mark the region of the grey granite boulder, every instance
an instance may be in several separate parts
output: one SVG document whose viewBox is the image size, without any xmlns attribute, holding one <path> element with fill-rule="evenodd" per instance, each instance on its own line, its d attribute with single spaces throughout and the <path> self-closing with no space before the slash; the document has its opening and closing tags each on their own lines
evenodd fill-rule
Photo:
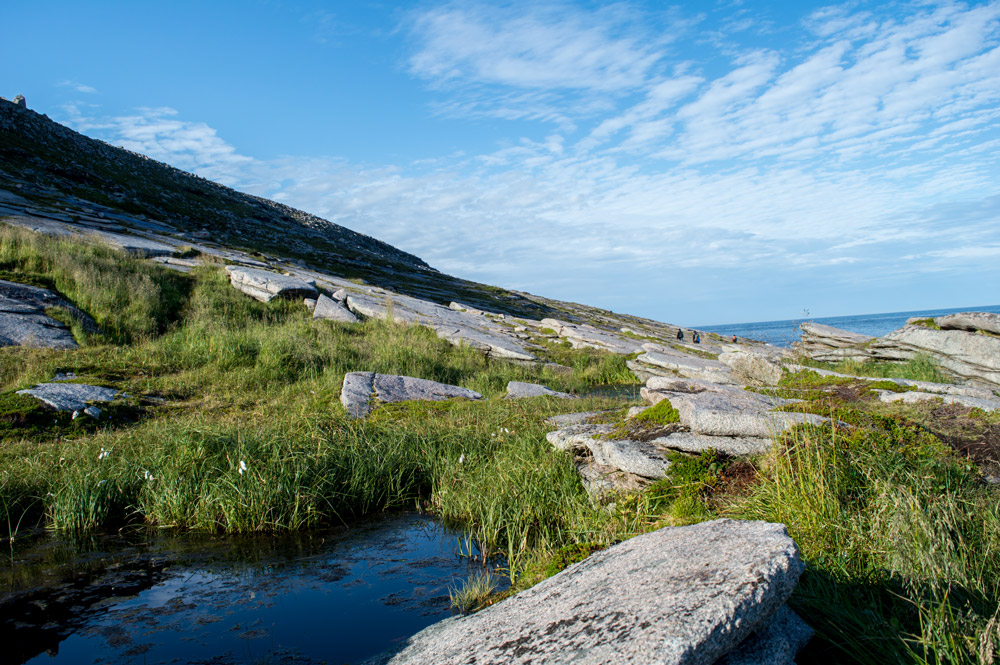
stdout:
<svg viewBox="0 0 1000 665">
<path fill-rule="evenodd" d="M 263 302 L 268 302 L 275 298 L 318 298 L 318 292 L 313 282 L 264 270 L 239 266 L 227 266 L 226 271 L 233 287 L 250 296 Z"/>
<path fill-rule="evenodd" d="M 514 381 L 510 381 L 507 386 L 507 390 L 506 399 L 515 399 L 545 396 L 566 399 L 578 399 L 577 396 L 567 393 L 552 390 L 542 385 L 538 384 Z"/>
<path fill-rule="evenodd" d="M 22 109 L 27 109 L 26 100 L 22 94 L 18 94 L 13 98 L 12 103 L 16 106 Z"/>
<path fill-rule="evenodd" d="M 871 359 L 887 361 L 907 361 L 919 355 L 929 355 L 943 372 L 960 381 L 994 388 L 1000 386 L 1000 336 L 962 330 L 940 330 L 914 325 L 907 325 L 869 344 L 866 350 Z"/>
<path fill-rule="evenodd" d="M 719 362 L 730 367 L 736 379 L 750 385 L 776 386 L 782 375 L 782 365 L 780 356 L 755 352 L 756 351 L 748 349 L 739 351 L 720 354 L 718 358 Z"/>
<path fill-rule="evenodd" d="M 714 384 L 709 382 L 681 381 L 674 379 L 653 377 L 641 391 L 643 398 L 654 405 L 667 398 L 679 414 L 681 423 L 692 432 L 711 436 L 768 438 L 775 436 L 800 423 L 821 424 L 830 420 L 811 414 L 777 411 L 773 409 L 798 401 L 771 397 L 729 386 Z"/>
<path fill-rule="evenodd" d="M 615 333 L 607 330 L 602 330 L 587 324 L 576 324 L 550 318 L 541 319 L 540 327 L 554 330 L 556 334 L 570 342 L 572 348 L 593 348 L 608 351 L 619 354 L 630 354 L 641 350 L 641 342 Z"/>
<path fill-rule="evenodd" d="M 964 312 L 937 317 L 933 320 L 943 330 L 958 330 L 975 331 L 980 330 L 1000 335 L 1000 314 L 987 312 Z"/>
<path fill-rule="evenodd" d="M 394 651 L 368 661 L 370 665 L 463 664 L 489 665 L 564 664 L 580 665 L 650 663 L 677 665 L 710 665 L 724 657 L 759 630 L 765 630 L 794 589 L 804 567 L 796 547 L 782 524 L 718 520 L 684 527 L 668 527 L 636 537 L 595 554 L 531 588 L 474 615 L 442 622 L 412 637 Z"/>
<path fill-rule="evenodd" d="M 47 289 L 0 280 L 0 346 L 23 346 L 58 349 L 74 349 L 78 346 L 69 329 L 60 322 L 46 314 L 46 309 L 53 307 L 60 307 L 70 312 L 89 329 L 97 330 L 91 319 L 64 299 Z"/>
<path fill-rule="evenodd" d="M 356 417 L 366 417 L 378 403 L 387 403 L 416 400 L 437 401 L 455 398 L 461 398 L 477 400 L 482 398 L 481 394 L 465 388 L 412 377 L 378 374 L 370 372 L 353 372 L 345 375 L 341 396 L 341 402 L 349 415 Z"/>
<path fill-rule="evenodd" d="M 28 395 L 36 398 L 58 411 L 85 411 L 90 402 L 108 402 L 114 400 L 121 392 L 116 389 L 84 384 L 67 383 L 40 383 L 32 388 L 17 391 L 18 394 Z"/>
<path fill-rule="evenodd" d="M 330 320 L 350 323 L 354 323 L 358 321 L 357 317 L 340 302 L 321 294 L 316 301 L 313 311 L 313 319 L 319 319 Z"/>
<path fill-rule="evenodd" d="M 793 347 L 806 356 L 814 360 L 834 362 L 841 360 L 864 360 L 867 356 L 861 347 L 876 338 L 870 336 L 852 332 L 813 322 L 804 322 L 799 325 L 802 332 L 800 341 L 795 343 Z"/>
<path fill-rule="evenodd" d="M 794 665 L 797 652 L 803 648 L 813 636 L 814 632 L 801 618 L 785 605 L 772 616 L 765 626 L 759 629 L 720 661 L 716 665 Z"/>
<path fill-rule="evenodd" d="M 680 376 L 700 380 L 730 384 L 735 382 L 732 369 L 725 364 L 716 360 L 689 355 L 675 351 L 648 351 L 625 363 L 641 380 L 647 380 L 654 376 Z"/>
<path fill-rule="evenodd" d="M 1000 398 L 986 399 L 960 395 L 942 394 L 917 391 L 909 391 L 900 393 L 889 391 L 878 391 L 880 401 L 887 403 L 899 402 L 904 403 L 913 403 L 938 400 L 945 404 L 958 404 L 962 406 L 981 409 L 985 411 L 993 411 L 1000 410 Z"/>
</svg>

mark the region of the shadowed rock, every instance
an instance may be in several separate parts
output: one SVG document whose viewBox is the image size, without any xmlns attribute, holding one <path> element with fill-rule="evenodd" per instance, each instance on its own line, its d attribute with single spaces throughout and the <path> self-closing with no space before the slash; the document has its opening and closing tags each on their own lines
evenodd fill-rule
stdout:
<svg viewBox="0 0 1000 665">
<path fill-rule="evenodd" d="M 576 395 L 552 390 L 542 385 L 538 384 L 514 381 L 510 381 L 507 386 L 507 390 L 506 399 L 513 399 L 537 397 L 543 396 L 554 397 L 565 399 L 579 399 Z"/>
<path fill-rule="evenodd" d="M 415 400 L 438 401 L 455 398 L 482 399 L 482 395 L 474 391 L 460 387 L 412 377 L 379 374 L 368 372 L 353 372 L 345 375 L 340 400 L 348 414 L 355 417 L 366 417 L 377 404 Z"/>
<path fill-rule="evenodd" d="M 313 283 L 302 279 L 259 269 L 236 266 L 227 266 L 226 271 L 233 287 L 250 296 L 263 302 L 268 302 L 275 298 L 317 298 L 318 292 Z"/>
<path fill-rule="evenodd" d="M 720 661 L 716 665 L 793 665 L 796 653 L 805 646 L 815 633 L 801 618 L 786 606 L 782 606 L 764 627 L 760 628 Z"/>
<path fill-rule="evenodd" d="M 764 629 L 790 596 L 804 567 L 795 545 L 782 524 L 720 520 L 685 527 L 668 527 L 636 537 L 595 554 L 531 588 L 473 615 L 436 624 L 409 639 L 395 651 L 372 659 L 369 664 L 411 665 L 437 663 L 488 665 L 542 663 L 557 664 L 654 663 L 680 665 L 712 665 L 760 629 Z"/>
<path fill-rule="evenodd" d="M 353 323 L 358 321 L 357 317 L 341 303 L 324 295 L 320 295 L 316 302 L 313 312 L 313 318 Z"/>
<path fill-rule="evenodd" d="M 97 330 L 92 320 L 64 299 L 47 289 L 0 280 L 0 346 L 22 346 L 58 349 L 76 349 L 78 346 L 69 329 L 63 324 L 45 313 L 49 307 L 60 307 L 69 311 L 89 328 Z"/>
</svg>

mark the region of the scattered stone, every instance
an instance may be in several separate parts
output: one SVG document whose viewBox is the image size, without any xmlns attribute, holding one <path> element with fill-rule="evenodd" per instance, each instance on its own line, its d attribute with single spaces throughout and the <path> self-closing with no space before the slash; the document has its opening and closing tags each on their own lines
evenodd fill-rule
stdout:
<svg viewBox="0 0 1000 665">
<path fill-rule="evenodd" d="M 83 413 L 89 416 L 94 419 L 99 419 L 102 413 L 101 409 L 95 406 L 91 405 L 83 409 Z"/>
<path fill-rule="evenodd" d="M 313 318 L 351 323 L 355 323 L 358 321 L 357 317 L 340 302 L 321 294 L 316 302 L 313 312 Z"/>
<path fill-rule="evenodd" d="M 366 417 L 378 403 L 387 403 L 416 400 L 431 401 L 438 401 L 455 398 L 461 398 L 477 400 L 482 398 L 481 394 L 465 388 L 412 377 L 378 374 L 370 372 L 353 372 L 345 375 L 341 396 L 341 402 L 348 414 L 354 417 Z"/>
<path fill-rule="evenodd" d="M 481 316 L 486 314 L 486 312 L 457 302 L 451 302 L 449 305 L 449 309 L 456 311 L 465 312 Z"/>
<path fill-rule="evenodd" d="M 0 346 L 23 346 L 39 348 L 66 349 L 76 349 L 78 346 L 69 328 L 45 313 L 48 308 L 59 307 L 66 309 L 88 329 L 96 330 L 96 326 L 91 319 L 67 301 L 49 290 L 38 287 L 0 280 Z"/>
<path fill-rule="evenodd" d="M 128 396 L 116 389 L 84 384 L 64 383 L 40 383 L 32 388 L 17 391 L 17 394 L 23 394 L 33 396 L 58 411 L 77 411 L 86 412 L 89 402 L 110 402 L 120 394 Z"/>
<path fill-rule="evenodd" d="M 317 304 L 317 300 L 310 298 L 305 298 L 302 302 L 308 311 L 314 312 Z"/>
<path fill-rule="evenodd" d="M 227 266 L 226 271 L 234 288 L 262 302 L 268 302 L 275 298 L 317 298 L 319 294 L 313 282 L 264 270 L 239 266 Z"/>
<path fill-rule="evenodd" d="M 507 384 L 507 390 L 506 399 L 515 399 L 545 396 L 566 399 L 578 399 L 578 396 L 567 393 L 555 391 L 539 384 L 511 381 Z"/>
<path fill-rule="evenodd" d="M 598 553 L 523 592 L 475 614 L 437 624 L 404 641 L 398 648 L 368 661 L 369 665 L 409 665 L 433 663 L 474 663 L 478 665 L 544 663 L 556 664 L 655 663 L 682 665 L 710 665 L 734 650 L 757 631 L 766 634 L 772 618 L 782 621 L 780 612 L 804 568 L 796 547 L 782 524 L 718 520 L 684 527 L 668 527 L 636 537 Z"/>
<path fill-rule="evenodd" d="M 22 94 L 18 94 L 13 98 L 12 103 L 16 106 L 22 109 L 27 109 L 26 100 Z"/>
<path fill-rule="evenodd" d="M 341 303 L 343 303 L 346 301 L 348 294 L 345 288 L 340 288 L 331 295 L 332 299 Z"/>
</svg>

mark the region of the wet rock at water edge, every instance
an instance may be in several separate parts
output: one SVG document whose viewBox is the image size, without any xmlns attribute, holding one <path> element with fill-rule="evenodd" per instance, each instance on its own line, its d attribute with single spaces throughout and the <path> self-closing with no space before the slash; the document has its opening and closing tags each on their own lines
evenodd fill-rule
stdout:
<svg viewBox="0 0 1000 665">
<path fill-rule="evenodd" d="M 569 663 L 586 665 L 620 663 L 661 663 L 679 665 L 710 665 L 729 654 L 737 657 L 745 639 L 768 634 L 769 623 L 785 621 L 785 604 L 804 568 L 796 547 L 782 524 L 718 520 L 685 527 L 668 527 L 636 537 L 595 554 L 531 588 L 471 616 L 441 622 L 413 636 L 394 651 L 369 660 L 367 665 L 410 665 L 434 663 L 492 664 Z M 787 642 L 801 645 L 801 631 Z"/>
<path fill-rule="evenodd" d="M 365 417 L 380 403 L 387 403 L 416 400 L 429 401 L 438 401 L 455 398 L 461 398 L 477 400 L 484 397 L 477 392 L 464 388 L 413 377 L 378 374 L 370 372 L 352 372 L 345 375 L 341 396 L 341 402 L 348 414 L 354 417 Z"/>
</svg>

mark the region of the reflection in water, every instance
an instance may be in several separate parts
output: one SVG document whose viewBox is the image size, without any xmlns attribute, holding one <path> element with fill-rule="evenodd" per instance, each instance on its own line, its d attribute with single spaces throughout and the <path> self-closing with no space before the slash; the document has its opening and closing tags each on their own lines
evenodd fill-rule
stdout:
<svg viewBox="0 0 1000 665">
<path fill-rule="evenodd" d="M 449 531 L 427 516 L 408 514 L 378 518 L 366 524 L 320 534 L 315 533 L 279 538 L 254 538 L 138 535 L 97 538 L 81 544 L 48 539 L 14 555 L 5 567 L 0 594 L 0 635 L 5 663 L 238 663 L 277 662 L 338 664 L 356 662 L 378 653 L 450 614 L 448 589 L 473 573 L 478 565 L 459 554 L 469 550 L 457 532 Z"/>
</svg>

